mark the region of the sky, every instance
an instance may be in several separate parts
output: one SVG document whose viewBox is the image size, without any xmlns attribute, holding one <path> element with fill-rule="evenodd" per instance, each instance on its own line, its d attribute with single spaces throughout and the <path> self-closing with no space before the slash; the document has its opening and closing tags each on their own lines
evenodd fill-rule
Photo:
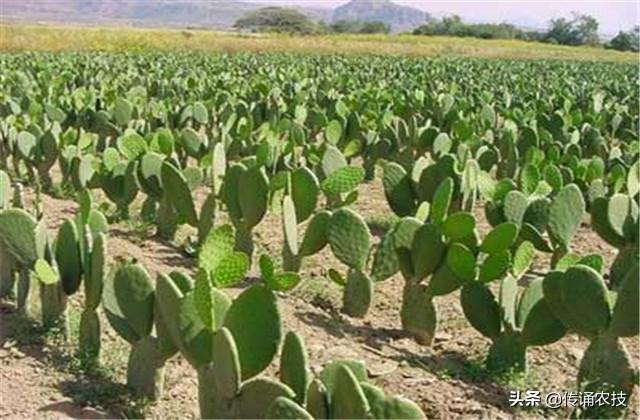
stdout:
<svg viewBox="0 0 640 420">
<path fill-rule="evenodd" d="M 597 18 L 600 23 L 600 33 L 615 35 L 620 29 L 627 30 L 640 23 L 638 1 L 634 0 L 584 0 L 580 1 L 572 0 L 456 0 L 452 1 L 438 0 L 394 0 L 395 3 L 406 5 L 418 8 L 428 12 L 437 17 L 449 14 L 457 14 L 469 21 L 507 21 L 518 25 L 542 29 L 546 27 L 549 20 L 555 17 L 570 17 L 572 11 L 589 14 Z M 275 4 L 321 7 L 332 8 L 348 2 L 348 0 L 252 0 L 252 2 Z"/>
</svg>

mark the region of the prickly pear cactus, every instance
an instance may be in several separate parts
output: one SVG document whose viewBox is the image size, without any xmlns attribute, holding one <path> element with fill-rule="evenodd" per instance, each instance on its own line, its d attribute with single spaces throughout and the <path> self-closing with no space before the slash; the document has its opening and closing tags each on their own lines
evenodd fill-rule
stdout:
<svg viewBox="0 0 640 420">
<path fill-rule="evenodd" d="M 160 397 L 164 383 L 164 365 L 168 356 L 162 351 L 158 338 L 151 335 L 154 324 L 154 307 L 155 291 L 148 274 L 141 264 L 134 262 L 123 261 L 117 263 L 105 280 L 102 298 L 103 306 L 109 322 L 119 335 L 130 343 L 132 347 L 129 357 L 127 372 L 127 384 L 134 394 L 155 400 Z"/>
</svg>

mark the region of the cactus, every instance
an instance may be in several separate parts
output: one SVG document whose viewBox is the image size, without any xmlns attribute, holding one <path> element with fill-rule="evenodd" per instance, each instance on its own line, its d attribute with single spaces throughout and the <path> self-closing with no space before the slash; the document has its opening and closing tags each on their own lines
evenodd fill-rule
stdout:
<svg viewBox="0 0 640 420">
<path fill-rule="evenodd" d="M 24 210 L 16 208 L 0 211 L 0 247 L 4 256 L 11 256 L 5 259 L 12 261 L 18 274 L 17 287 L 17 307 L 20 312 L 27 314 L 31 311 L 28 298 L 30 287 L 30 280 L 29 271 L 34 265 L 38 257 L 37 250 L 37 240 L 36 235 L 37 225 L 33 217 Z M 11 274 L 7 272 L 9 284 L 12 278 Z M 11 288 L 10 284 L 4 287 Z"/>
<path fill-rule="evenodd" d="M 639 259 L 638 242 L 638 232 L 639 214 L 637 202 L 629 196 L 621 194 L 615 194 L 610 198 L 598 197 L 591 205 L 591 222 L 594 229 L 603 240 L 619 250 L 611 268 L 610 285 L 614 289 L 619 287 L 630 265 Z"/>
<path fill-rule="evenodd" d="M 117 207 L 119 217 L 125 219 L 129 217 L 129 207 L 137 195 L 138 191 L 136 176 L 138 161 L 131 161 L 129 164 L 119 163 L 110 170 L 105 168 L 102 174 L 101 181 L 101 187 L 106 195 Z"/>
<path fill-rule="evenodd" d="M 151 335 L 154 324 L 154 307 L 155 291 L 146 270 L 140 264 L 135 262 L 121 261 L 116 264 L 105 280 L 102 296 L 103 306 L 109 322 L 116 332 L 132 345 L 127 368 L 127 384 L 134 394 L 152 399 L 158 399 L 162 392 L 164 380 L 164 364 L 173 354 L 171 350 L 164 347 L 161 338 Z M 157 328 L 158 332 L 165 328 Z"/>
<path fill-rule="evenodd" d="M 639 324 L 640 312 L 637 296 L 640 280 L 640 265 L 636 259 L 627 269 L 616 290 L 618 298 L 613 303 L 609 298 L 610 294 L 600 274 L 591 268 L 583 265 L 572 266 L 564 272 L 554 271 L 545 278 L 543 284 L 544 299 L 548 304 L 550 310 L 568 330 L 576 332 L 590 340 L 590 344 L 585 353 L 581 362 L 577 380 L 579 389 L 588 391 L 605 390 L 612 392 L 623 392 L 630 399 L 634 386 L 634 372 L 630 358 L 620 337 L 637 336 L 640 330 Z M 595 406 L 579 414 L 589 417 L 602 415 Z M 623 413 L 620 408 L 606 413 L 607 416 L 619 416 Z M 575 297 L 576 291 L 580 295 Z"/>
<path fill-rule="evenodd" d="M 371 246 L 371 235 L 365 221 L 356 213 L 352 209 L 342 208 L 333 212 L 329 220 L 327 228 L 327 240 L 335 256 L 351 269 L 348 276 L 343 301 L 343 310 L 352 317 L 365 317 L 371 302 L 373 291 L 373 284 L 370 278 L 364 272 L 368 259 Z"/>
<path fill-rule="evenodd" d="M 208 277 L 212 280 L 214 285 L 219 288 L 230 287 L 243 280 L 250 264 L 247 255 L 241 252 L 234 251 L 234 240 L 232 227 L 228 225 L 224 225 L 210 232 L 200 249 L 198 260 L 198 267 L 205 272 Z"/>
<path fill-rule="evenodd" d="M 263 170 L 256 167 L 248 168 L 241 164 L 234 164 L 229 168 L 221 189 L 221 195 L 235 229 L 236 233 L 236 249 L 245 253 L 251 259 L 253 255 L 253 244 L 252 229 L 263 219 L 267 209 L 269 188 L 267 179 Z"/>
<path fill-rule="evenodd" d="M 157 295 L 160 317 L 172 339 L 182 353 L 198 372 L 200 409 L 202 418 L 212 418 L 246 416 L 253 418 L 264 416 L 271 402 L 280 395 L 293 398 L 294 394 L 286 385 L 260 378 L 253 378 L 269 365 L 276 353 L 281 337 L 281 321 L 273 293 L 264 286 L 253 286 L 242 293 L 232 302 L 216 289 L 208 277 L 199 275 L 194 288 L 190 286 L 193 282 L 184 276 L 176 275 L 169 276 L 159 275 Z"/>
</svg>

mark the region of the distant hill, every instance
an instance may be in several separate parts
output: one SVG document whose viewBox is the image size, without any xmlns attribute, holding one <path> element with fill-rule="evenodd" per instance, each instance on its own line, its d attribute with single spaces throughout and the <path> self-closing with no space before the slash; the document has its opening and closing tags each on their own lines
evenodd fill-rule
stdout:
<svg viewBox="0 0 640 420">
<path fill-rule="evenodd" d="M 429 16 L 428 14 L 418 9 L 406 6 L 397 5 L 389 0 L 353 0 L 346 4 L 338 7 L 334 11 L 332 17 L 332 21 L 347 20 L 370 21 L 379 21 L 390 25 L 393 32 L 403 31 L 412 29 L 424 23 Z"/>
<path fill-rule="evenodd" d="M 0 0 L 0 13 L 4 19 L 17 19 L 31 21 L 62 22 L 91 24 L 103 23 L 123 23 L 144 26 L 231 28 L 236 20 L 248 12 L 264 6 L 264 4 L 256 4 L 249 2 L 233 0 L 52 0 L 48 1 L 36 0 Z M 330 19 L 331 9 L 300 9 L 315 20 Z"/>
<path fill-rule="evenodd" d="M 142 26 L 190 27 L 216 28 L 227 29 L 232 27 L 236 20 L 248 12 L 267 5 L 241 0 L 38 0 L 0 0 L 0 14 L 3 19 L 15 19 L 34 22 L 56 22 L 89 24 L 126 24 Z M 327 22 L 341 20 L 380 21 L 389 24 L 394 32 L 412 29 L 423 23 L 428 14 L 414 8 L 397 5 L 388 0 L 354 0 L 335 9 L 296 7 L 314 20 Z"/>
</svg>

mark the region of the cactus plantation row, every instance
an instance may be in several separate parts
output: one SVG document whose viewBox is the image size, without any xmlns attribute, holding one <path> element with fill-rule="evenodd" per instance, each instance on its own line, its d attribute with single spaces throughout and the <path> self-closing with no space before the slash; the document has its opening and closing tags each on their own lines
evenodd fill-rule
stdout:
<svg viewBox="0 0 640 420">
<path fill-rule="evenodd" d="M 572 334 L 590 341 L 579 363 L 575 389 L 632 393 L 639 376 L 622 338 L 638 336 L 640 144 L 636 69 L 631 66 L 588 63 L 394 59 L 374 57 L 294 57 L 286 55 L 136 55 L 32 53 L 5 56 L 0 95 L 0 298 L 12 300 L 22 316 L 33 317 L 31 293 L 39 296 L 41 324 L 69 334 L 68 299 L 79 291 L 82 304 L 77 350 L 85 358 L 99 365 L 103 329 L 110 328 L 131 345 L 126 380 L 132 393 L 154 400 L 162 396 L 165 366 L 172 357 L 186 358 L 197 376 L 201 418 L 424 418 L 423 409 L 404 397 L 387 394 L 369 380 L 362 361 L 334 360 L 311 378 L 303 336 L 284 331 L 276 295 L 289 293 L 304 281 L 305 263 L 319 254 L 331 256 L 332 264 L 323 268 L 328 280 L 342 289 L 342 312 L 353 318 L 366 318 L 385 283 L 400 277 L 404 284 L 397 321 L 404 334 L 423 346 L 431 346 L 439 330 L 440 302 L 454 293 L 467 323 L 488 340 L 485 368 L 491 373 L 528 372 L 528 349 L 552 344 Z M 176 243 L 195 268 L 151 275 L 140 261 L 109 259 L 109 226 L 131 219 L 154 226 L 158 238 Z M 374 183 L 382 184 L 388 227 L 378 233 L 358 209 Z M 52 230 L 46 225 L 43 194 L 75 199 L 79 211 Z M 257 229 L 273 217 L 281 230 L 281 250 L 269 256 L 261 250 Z M 617 251 L 610 265 L 601 254 L 580 253 L 581 229 L 591 232 Z M 624 410 L 575 412 L 580 416 L 623 415 Z M 262 373 L 279 357 L 277 379 Z M 227 288 L 243 289 L 234 300 L 223 290 Z"/>
</svg>

